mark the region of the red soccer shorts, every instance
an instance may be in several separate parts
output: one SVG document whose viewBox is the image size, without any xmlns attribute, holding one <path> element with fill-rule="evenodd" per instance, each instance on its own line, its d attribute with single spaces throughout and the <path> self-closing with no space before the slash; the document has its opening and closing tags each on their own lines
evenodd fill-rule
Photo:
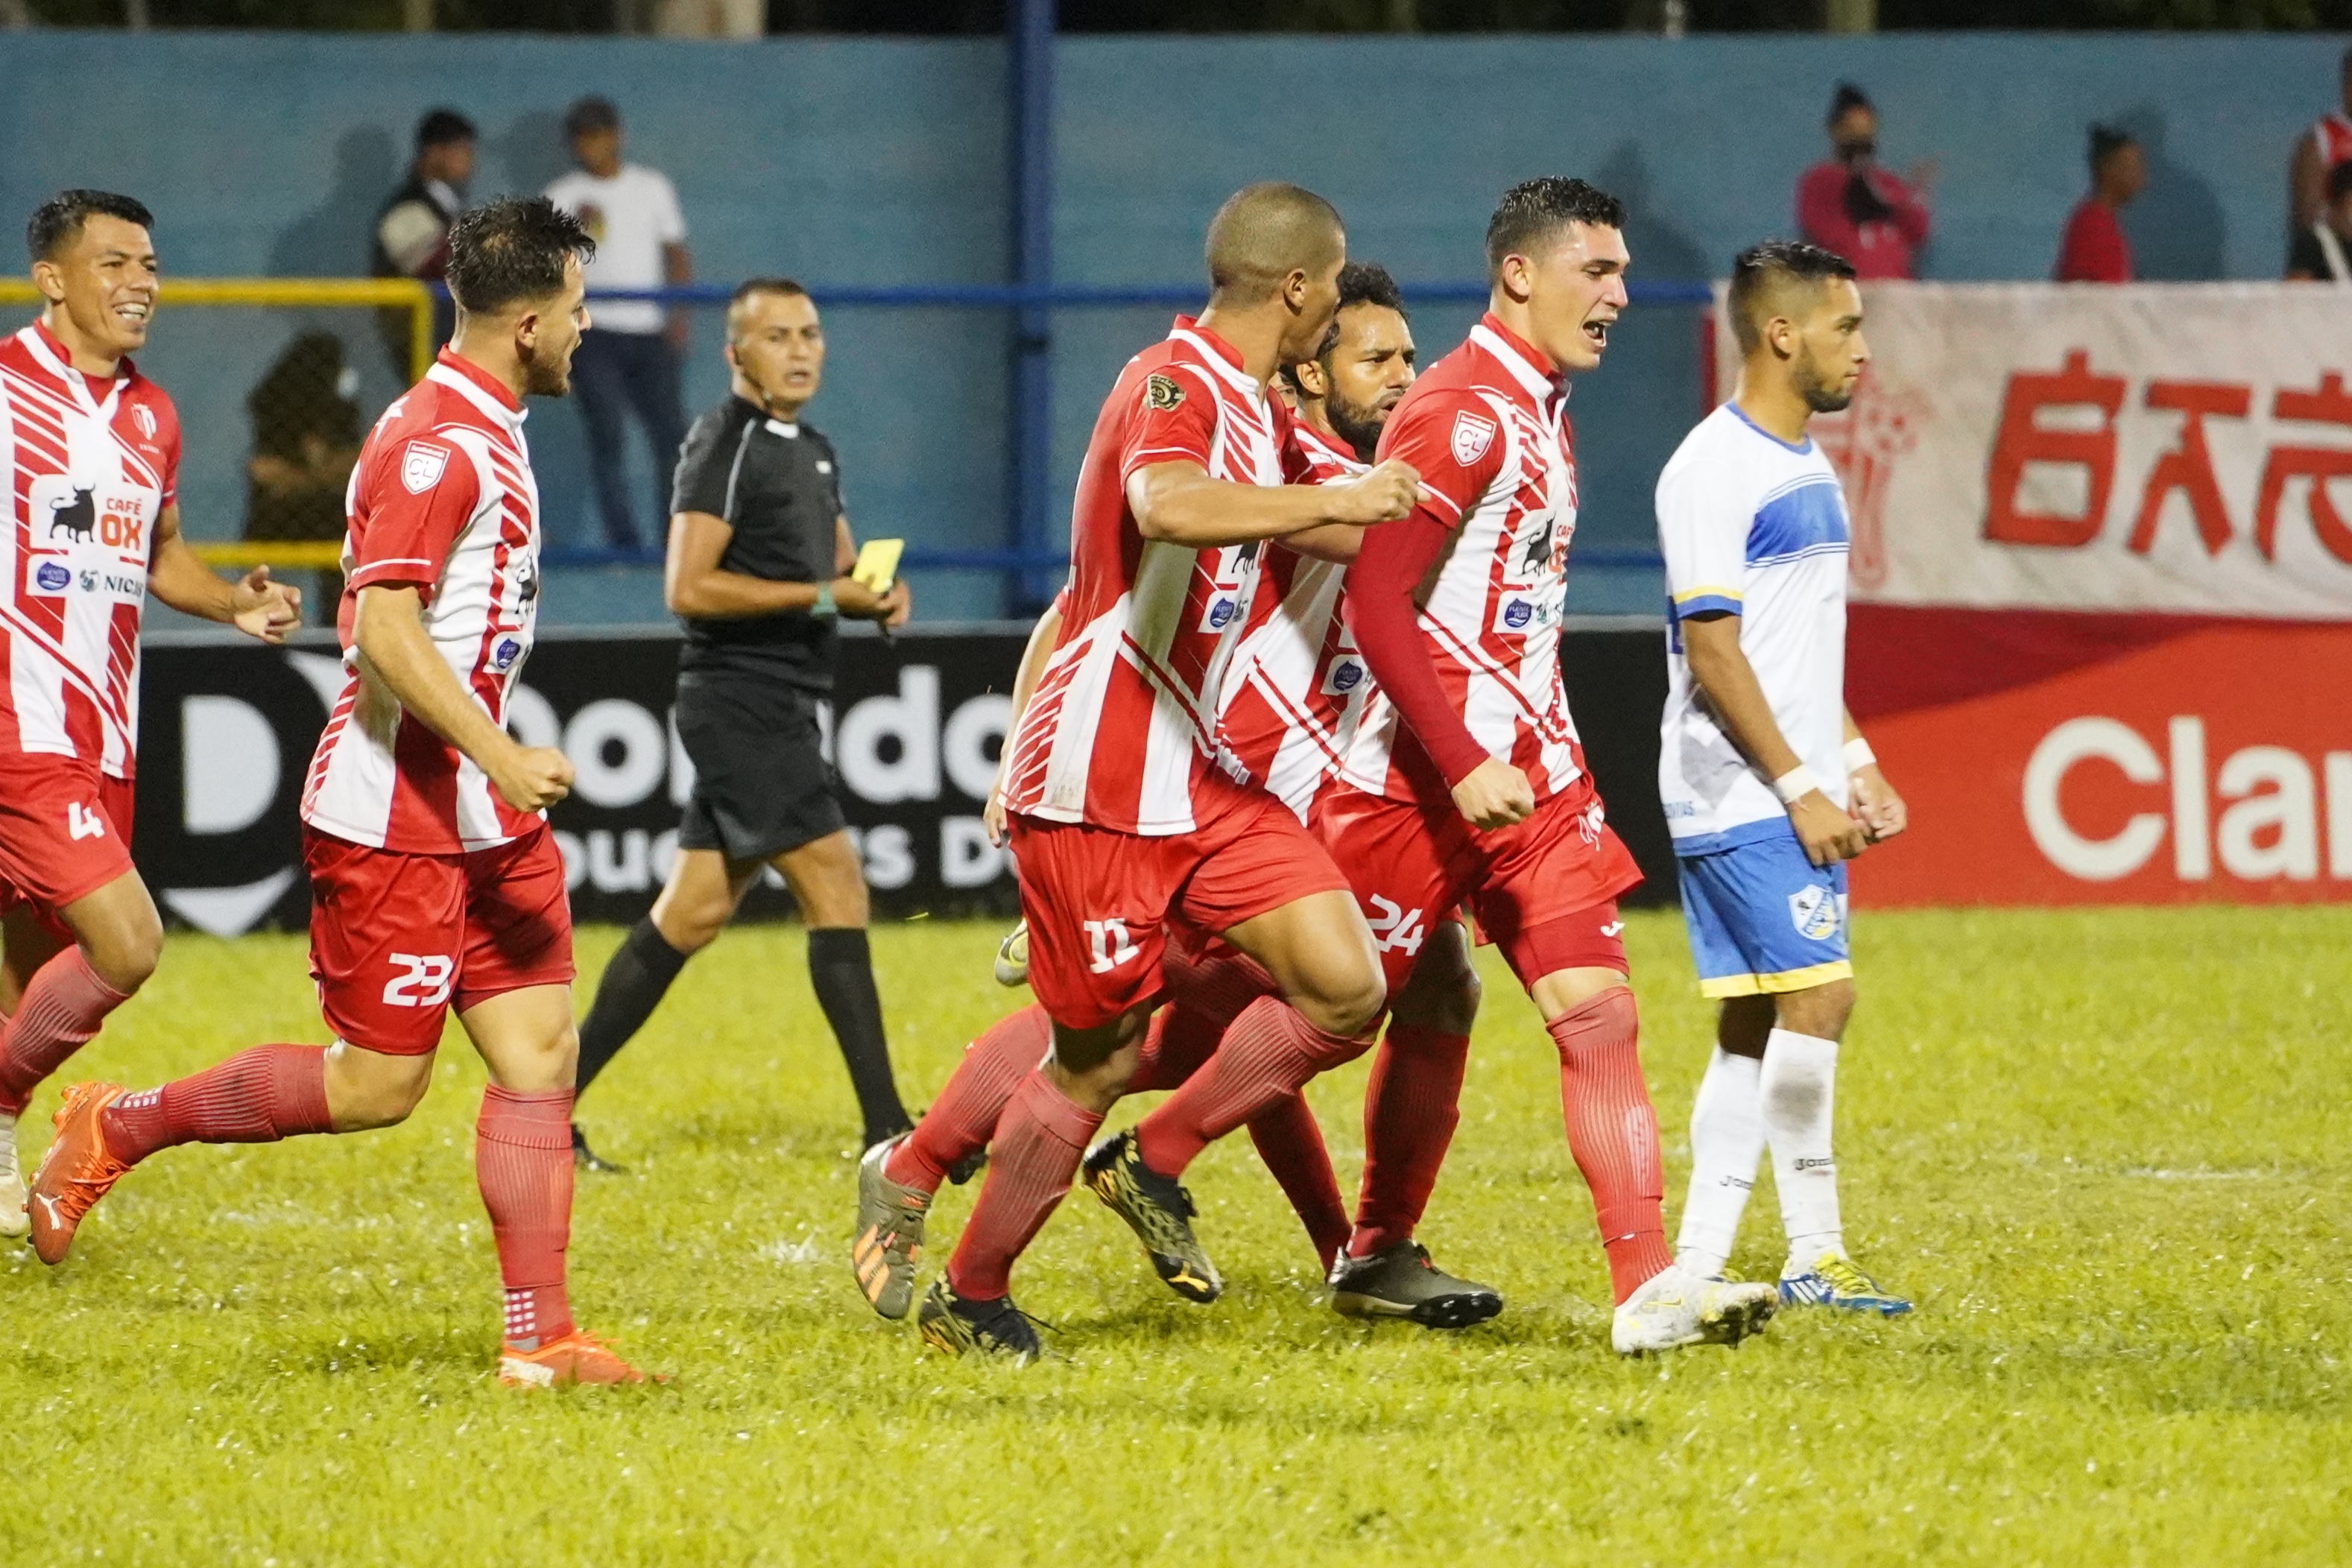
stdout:
<svg viewBox="0 0 2352 1568">
<path fill-rule="evenodd" d="M 25 903 L 61 939 L 70 940 L 56 918 L 58 911 L 133 869 L 128 840 L 133 818 L 133 784 L 104 774 L 95 762 L 54 754 L 0 752 L 0 914 Z"/>
<path fill-rule="evenodd" d="M 1156 998 L 1161 990 L 1160 967 L 1171 922 L 1213 934 L 1307 896 L 1349 887 L 1316 838 L 1274 796 L 1219 779 L 1218 806 L 1193 833 L 1180 836 L 1145 837 L 1085 825 L 1049 822 L 1014 815 L 1011 840 L 1030 940 L 1030 984 L 1052 1020 L 1068 1029 L 1094 1028 Z"/>
<path fill-rule="evenodd" d="M 1315 828 L 1335 862 L 1346 868 L 1380 952 L 1391 996 L 1402 986 L 1434 921 L 1467 901 L 1484 938 L 1498 945 L 1524 985 L 1565 968 L 1627 968 L 1613 900 L 1643 879 L 1630 854 L 1604 822 L 1598 796 L 1584 789 L 1549 798 L 1520 824 L 1488 833 L 1464 823 L 1450 800 L 1421 804 L 1398 803 L 1355 790 L 1332 790 L 1318 801 Z"/>
<path fill-rule="evenodd" d="M 304 855 L 312 883 L 311 967 L 325 1020 L 342 1041 L 381 1053 L 413 1056 L 436 1050 L 448 1007 L 461 1012 L 494 995 L 527 987 L 570 984 L 574 975 L 566 877 L 553 834 L 543 827 L 502 847 L 459 855 L 415 854 L 361 846 L 304 827 Z"/>
</svg>

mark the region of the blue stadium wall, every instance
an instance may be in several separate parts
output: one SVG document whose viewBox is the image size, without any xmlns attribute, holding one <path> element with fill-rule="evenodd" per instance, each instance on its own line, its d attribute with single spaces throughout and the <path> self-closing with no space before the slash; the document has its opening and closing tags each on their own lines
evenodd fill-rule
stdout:
<svg viewBox="0 0 2352 1568">
<path fill-rule="evenodd" d="M 1879 99 L 1888 161 L 1941 160 L 1930 277 L 1975 279 L 2046 276 L 2063 216 L 2083 188 L 2083 126 L 2099 117 L 2133 126 L 2150 153 L 2152 185 L 2126 220 L 2144 276 L 2172 279 L 2274 277 L 2284 250 L 2284 163 L 2293 136 L 2332 100 L 2341 37 L 1966 36 L 1866 38 L 1066 39 L 1058 54 L 1056 268 L 1063 282 L 1157 284 L 1194 276 L 1201 225 L 1223 194 L 1249 179 L 1292 177 L 1331 195 L 1349 219 L 1352 249 L 1411 280 L 1475 276 L 1483 219 L 1502 187 L 1535 173 L 1582 172 L 1629 198 L 1637 268 L 1651 279 L 1708 279 L 1745 243 L 1789 227 L 1792 180 L 1822 151 L 1821 113 L 1833 82 L 1851 77 Z M 154 207 L 168 268 L 187 275 L 348 275 L 365 271 L 369 218 L 401 169 L 416 114 L 446 103 L 484 128 L 477 195 L 538 188 L 566 166 L 559 114 L 581 92 L 610 94 L 628 118 L 632 153 L 676 179 L 705 277 L 784 270 L 818 284 L 992 283 L 1007 277 L 1003 52 L 998 43 L 788 39 L 746 44 L 456 37 L 30 32 L 0 47 L 0 210 L 21 214 L 55 187 L 89 184 L 134 192 Z M 826 392 L 811 415 L 842 447 L 853 518 L 862 531 L 962 548 L 1005 542 L 1006 321 L 988 311 L 838 310 Z M 1701 396 L 1692 313 L 1662 308 L 1626 325 L 1607 367 L 1577 395 L 1588 542 L 1636 549 L 1649 542 L 1648 489 Z M 192 534 L 232 537 L 242 515 L 243 395 L 287 338 L 293 318 L 190 310 L 165 317 L 145 363 L 181 399 L 194 454 L 184 490 Z M 1067 494 L 1098 396 L 1125 355 L 1165 329 L 1156 310 L 1065 313 L 1055 331 L 1055 495 Z M 530 426 L 557 543 L 593 544 L 574 413 L 542 405 Z M 657 616 L 655 574 L 642 570 L 568 573 L 548 606 L 561 619 Z M 918 583 L 927 616 L 990 616 L 1004 607 L 992 575 L 940 572 Z M 1655 583 L 1640 569 L 1580 574 L 1578 608 L 1649 610 Z M 704 321 L 688 374 L 689 400 L 707 404 L 724 389 L 715 331 Z M 372 405 L 394 384 L 371 330 L 343 320 Z M 1417 313 L 1425 353 L 1451 346 L 1470 313 L 1454 306 Z"/>
</svg>

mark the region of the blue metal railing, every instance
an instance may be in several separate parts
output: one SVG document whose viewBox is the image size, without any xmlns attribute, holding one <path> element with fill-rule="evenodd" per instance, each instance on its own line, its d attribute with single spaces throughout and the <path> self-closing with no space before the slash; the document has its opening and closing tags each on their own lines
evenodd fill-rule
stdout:
<svg viewBox="0 0 2352 1568">
<path fill-rule="evenodd" d="M 1016 396 L 1032 392 L 1045 372 L 1045 353 L 1030 349 L 1039 317 L 1062 310 L 1157 308 L 1181 310 L 1200 307 L 1205 295 L 1199 284 L 1125 285 L 1013 284 L 810 285 L 810 295 L 820 306 L 850 308 L 1003 310 L 1017 312 L 1023 329 L 1016 342 Z M 984 572 L 1016 574 L 1028 599 L 1044 597 L 1034 585 L 1067 565 L 1066 549 L 1050 548 L 1034 516 L 1044 488 L 1045 420 L 1024 420 L 1017 442 L 1013 496 L 1015 545 L 999 548 L 946 549 L 909 546 L 901 561 L 903 570 Z M 688 306 L 725 305 L 734 293 L 732 284 L 703 282 L 640 289 L 593 289 L 589 298 Z M 1634 304 L 1690 307 L 1712 304 L 1713 289 L 1706 283 L 1629 279 L 1628 291 Z M 565 566 L 643 566 L 661 563 L 661 551 L 576 548 L 549 552 L 547 563 Z M 1462 304 L 1484 302 L 1491 290 L 1484 279 L 1400 284 L 1404 298 L 1414 304 Z M 1586 568 L 1656 570 L 1664 563 L 1654 551 L 1594 546 L 1575 550 L 1576 563 Z"/>
</svg>

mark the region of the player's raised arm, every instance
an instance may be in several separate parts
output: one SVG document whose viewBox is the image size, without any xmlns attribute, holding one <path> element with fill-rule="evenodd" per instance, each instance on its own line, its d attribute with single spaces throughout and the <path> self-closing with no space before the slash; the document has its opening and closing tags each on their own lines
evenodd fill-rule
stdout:
<svg viewBox="0 0 2352 1568">
<path fill-rule="evenodd" d="M 1289 535 L 1330 525 L 1361 528 L 1406 517 L 1418 493 L 1418 477 L 1408 464 L 1393 460 L 1381 463 L 1360 478 L 1339 484 L 1268 486 L 1236 484 L 1213 479 L 1199 462 L 1184 460 L 1156 463 L 1134 471 L 1128 482 L 1128 498 L 1142 536 L 1195 547 L 1216 547 Z"/>
</svg>

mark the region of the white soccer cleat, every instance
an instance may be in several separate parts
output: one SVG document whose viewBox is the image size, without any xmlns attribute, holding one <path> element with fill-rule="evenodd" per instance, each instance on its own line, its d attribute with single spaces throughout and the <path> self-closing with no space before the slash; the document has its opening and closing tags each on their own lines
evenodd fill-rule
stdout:
<svg viewBox="0 0 2352 1568">
<path fill-rule="evenodd" d="M 1003 939 L 992 966 L 993 978 L 999 985 L 1013 988 L 1025 984 L 1028 977 L 1029 957 L 1029 936 L 1024 921 L 1017 925 Z"/>
<path fill-rule="evenodd" d="M 1644 1282 L 1614 1313 L 1612 1340 L 1616 1353 L 1630 1356 L 1701 1343 L 1733 1344 L 1762 1330 L 1780 1305 L 1778 1288 L 1770 1284 L 1735 1282 L 1698 1276 L 1675 1265 Z"/>
<path fill-rule="evenodd" d="M 0 1237 L 18 1240 L 28 1234 L 32 1221 L 27 1211 L 28 1191 L 21 1171 L 16 1143 L 16 1119 L 0 1117 Z"/>
</svg>

